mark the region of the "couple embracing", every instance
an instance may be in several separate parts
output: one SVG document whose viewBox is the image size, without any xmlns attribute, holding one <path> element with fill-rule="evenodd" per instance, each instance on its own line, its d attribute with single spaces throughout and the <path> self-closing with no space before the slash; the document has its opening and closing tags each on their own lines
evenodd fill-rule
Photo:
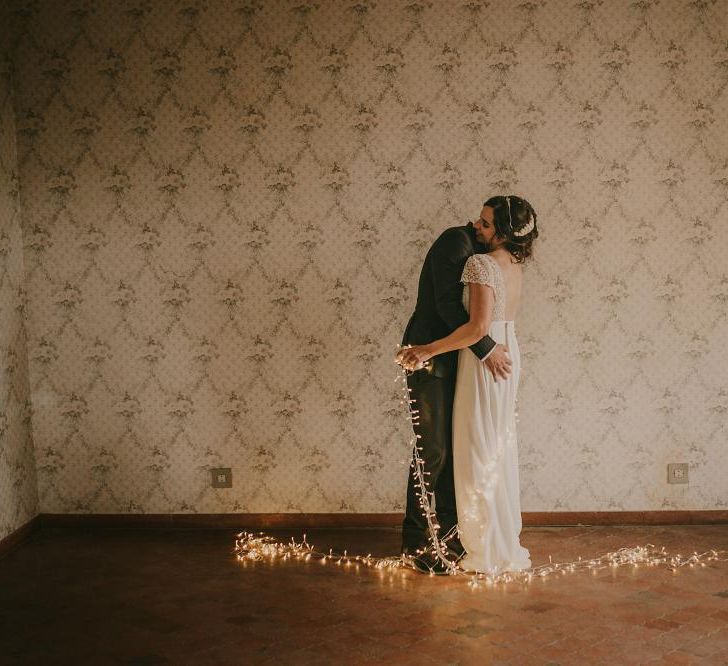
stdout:
<svg viewBox="0 0 728 666">
<path fill-rule="evenodd" d="M 493 573 L 531 568 L 530 552 L 520 544 L 521 521 L 515 405 L 520 373 L 520 357 L 514 322 L 521 296 L 523 262 L 531 255 L 533 242 L 537 237 L 536 214 L 528 201 L 514 195 L 491 197 L 485 202 L 478 219 L 463 226 L 446 229 L 430 247 L 421 272 L 415 310 L 407 326 L 397 361 L 406 369 L 412 409 L 419 413 L 413 424 L 425 473 L 427 498 L 433 498 L 438 529 L 431 529 L 422 508 L 414 473 L 409 475 L 406 512 L 403 523 L 402 554 L 409 557 L 420 572 L 445 573 L 455 565 L 463 570 Z"/>
</svg>

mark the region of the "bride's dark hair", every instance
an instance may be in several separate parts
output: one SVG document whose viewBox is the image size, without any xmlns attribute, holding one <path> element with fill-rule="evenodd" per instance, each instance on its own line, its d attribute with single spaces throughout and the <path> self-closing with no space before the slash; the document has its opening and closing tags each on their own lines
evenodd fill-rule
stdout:
<svg viewBox="0 0 728 666">
<path fill-rule="evenodd" d="M 512 255 L 517 263 L 522 263 L 533 254 L 532 247 L 533 241 L 538 237 L 537 218 L 535 211 L 529 202 L 524 199 L 514 195 L 509 195 L 508 199 L 504 196 L 494 196 L 485 201 L 483 205 L 490 207 L 494 210 L 494 223 L 496 234 L 500 237 L 505 239 L 504 246 Z M 533 223 L 533 229 L 524 235 L 518 236 L 514 233 L 526 228 L 532 217 Z"/>
</svg>

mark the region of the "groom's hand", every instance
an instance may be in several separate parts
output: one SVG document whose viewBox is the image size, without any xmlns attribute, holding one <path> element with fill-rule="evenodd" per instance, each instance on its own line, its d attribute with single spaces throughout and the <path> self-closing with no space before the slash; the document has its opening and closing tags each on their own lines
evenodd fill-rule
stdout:
<svg viewBox="0 0 728 666">
<path fill-rule="evenodd" d="M 398 364 L 402 365 L 405 369 L 412 370 L 418 369 L 432 357 L 432 351 L 429 345 L 412 345 L 403 348 L 399 351 L 395 360 Z"/>
<path fill-rule="evenodd" d="M 507 379 L 511 371 L 512 363 L 508 354 L 508 348 L 501 344 L 497 344 L 493 350 L 484 361 L 485 365 L 492 373 L 495 380 L 498 381 L 499 377 L 503 379 Z"/>
</svg>

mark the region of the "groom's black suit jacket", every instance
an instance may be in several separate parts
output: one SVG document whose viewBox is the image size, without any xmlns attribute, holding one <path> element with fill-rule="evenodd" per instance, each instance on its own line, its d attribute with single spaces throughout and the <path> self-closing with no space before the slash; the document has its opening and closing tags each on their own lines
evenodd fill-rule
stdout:
<svg viewBox="0 0 728 666">
<path fill-rule="evenodd" d="M 444 337 L 469 320 L 469 316 L 462 303 L 463 285 L 460 281 L 466 260 L 469 256 L 486 251 L 486 247 L 478 242 L 472 224 L 464 226 L 447 228 L 436 240 L 428 251 L 420 274 L 416 306 L 404 333 L 402 344 L 426 344 Z M 455 376 L 457 369 L 457 350 L 436 356 L 431 359 L 431 374 L 442 377 Z M 496 344 L 492 338 L 486 336 L 469 347 L 482 360 Z"/>
</svg>

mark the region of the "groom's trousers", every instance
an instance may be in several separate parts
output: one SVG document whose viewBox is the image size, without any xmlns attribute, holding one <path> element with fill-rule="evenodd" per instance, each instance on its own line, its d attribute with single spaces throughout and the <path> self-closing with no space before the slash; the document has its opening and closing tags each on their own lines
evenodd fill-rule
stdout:
<svg viewBox="0 0 728 666">
<path fill-rule="evenodd" d="M 410 398 L 416 401 L 409 406 L 413 410 L 419 410 L 419 414 L 414 414 L 414 433 L 420 435 L 418 443 L 422 450 L 419 454 L 424 464 L 424 470 L 430 474 L 424 477 L 428 492 L 434 492 L 436 512 L 440 538 L 446 534 L 457 522 L 452 453 L 452 411 L 456 378 L 454 374 L 446 377 L 435 376 L 426 370 L 420 370 L 407 376 Z M 428 544 L 429 538 L 428 526 L 418 493 L 418 486 L 415 475 L 413 455 L 408 482 L 406 514 L 403 522 L 402 553 L 411 553 Z"/>
</svg>

